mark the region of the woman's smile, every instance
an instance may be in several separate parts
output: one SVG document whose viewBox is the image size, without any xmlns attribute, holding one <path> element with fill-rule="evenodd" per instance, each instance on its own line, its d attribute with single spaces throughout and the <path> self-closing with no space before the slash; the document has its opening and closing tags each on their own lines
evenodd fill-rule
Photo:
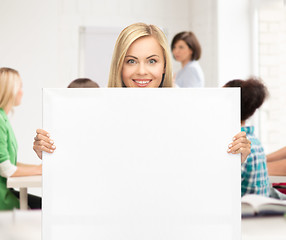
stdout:
<svg viewBox="0 0 286 240">
<path fill-rule="evenodd" d="M 148 85 L 152 80 L 153 79 L 133 79 L 133 80 L 138 87 L 147 87 Z"/>
</svg>

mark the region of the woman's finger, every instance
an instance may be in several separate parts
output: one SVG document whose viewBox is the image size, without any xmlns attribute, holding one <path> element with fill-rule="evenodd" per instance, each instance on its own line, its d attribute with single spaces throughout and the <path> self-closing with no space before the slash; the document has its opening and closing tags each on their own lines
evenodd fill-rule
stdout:
<svg viewBox="0 0 286 240">
<path fill-rule="evenodd" d="M 41 140 L 37 141 L 34 141 L 34 145 L 39 147 L 39 148 L 43 146 L 43 147 L 54 150 L 56 149 L 56 146 L 45 141 Z"/>
<path fill-rule="evenodd" d="M 50 144 L 54 144 L 54 141 L 48 137 L 41 134 L 37 134 L 35 138 L 33 139 L 38 142 L 39 141 L 43 141 Z"/>
<path fill-rule="evenodd" d="M 46 145 L 42 144 L 41 144 L 38 142 L 34 142 L 34 144 L 33 149 L 38 152 L 39 151 L 44 151 L 48 153 L 53 153 L 56 147 L 54 145 L 50 147 Z"/>
<path fill-rule="evenodd" d="M 234 141 L 241 138 L 242 136 L 242 138 L 246 138 L 246 133 L 244 132 L 240 132 L 233 137 L 233 141 Z"/>
<path fill-rule="evenodd" d="M 248 140 L 245 132 L 240 132 L 233 138 L 233 142 L 227 147 L 229 147 L 228 152 L 231 153 L 237 154 L 238 153 L 247 154 L 247 156 L 250 152 L 251 146 L 251 141 Z"/>
<path fill-rule="evenodd" d="M 50 137 L 49 133 L 46 131 L 42 129 L 37 129 L 36 132 L 38 134 L 40 134 L 44 136 Z"/>
</svg>

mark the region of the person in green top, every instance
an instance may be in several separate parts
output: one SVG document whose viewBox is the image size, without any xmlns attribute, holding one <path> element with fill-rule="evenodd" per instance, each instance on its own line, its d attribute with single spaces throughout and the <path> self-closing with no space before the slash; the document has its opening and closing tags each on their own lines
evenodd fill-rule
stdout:
<svg viewBox="0 0 286 240">
<path fill-rule="evenodd" d="M 8 177 L 26 176 L 33 175 L 42 175 L 42 165 L 30 165 L 17 162 L 17 142 L 13 131 L 7 116 L 14 106 L 20 105 L 23 93 L 22 88 L 22 81 L 20 75 L 16 70 L 9 68 L 0 68 L 0 210 L 10 210 L 15 208 L 19 208 L 19 192 L 12 189 L 8 189 L 6 184 Z M 28 200 L 28 205 L 32 208 L 41 208 L 41 198 L 35 196 L 29 195 Z"/>
</svg>

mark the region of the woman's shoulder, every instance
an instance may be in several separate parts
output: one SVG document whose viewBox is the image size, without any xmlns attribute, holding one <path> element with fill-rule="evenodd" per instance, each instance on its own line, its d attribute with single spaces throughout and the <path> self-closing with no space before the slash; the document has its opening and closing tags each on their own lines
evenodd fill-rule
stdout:
<svg viewBox="0 0 286 240">
<path fill-rule="evenodd" d="M 3 124 L 6 122 L 6 118 L 2 113 L 0 110 L 0 123 Z"/>
<path fill-rule="evenodd" d="M 184 67 L 184 71 L 187 75 L 188 73 L 191 74 L 201 74 L 202 70 L 201 72 L 201 68 L 198 62 L 199 61 L 194 60 L 192 61 L 191 61 Z"/>
<path fill-rule="evenodd" d="M 189 61 L 186 66 L 188 68 L 196 68 L 194 69 L 200 68 L 200 65 L 198 61 L 196 60 L 191 60 L 193 61 Z"/>
<path fill-rule="evenodd" d="M 0 112 L 0 129 L 2 129 L 2 130 L 7 128 L 7 117 L 5 113 L 4 111 L 4 114 L 1 110 Z"/>
</svg>

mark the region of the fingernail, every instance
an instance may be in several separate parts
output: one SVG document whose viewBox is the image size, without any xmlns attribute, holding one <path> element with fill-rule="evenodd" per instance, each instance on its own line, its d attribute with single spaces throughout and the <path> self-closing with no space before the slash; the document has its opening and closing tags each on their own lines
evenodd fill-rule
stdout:
<svg viewBox="0 0 286 240">
<path fill-rule="evenodd" d="M 56 148 L 53 144 L 52 148 L 55 149 Z"/>
<path fill-rule="evenodd" d="M 50 152 L 53 152 L 53 150 L 50 150 Z"/>
<path fill-rule="evenodd" d="M 232 150 L 228 149 L 227 152 L 230 152 Z"/>
<path fill-rule="evenodd" d="M 51 141 L 49 142 L 52 144 L 55 142 Z"/>
<path fill-rule="evenodd" d="M 45 135 L 48 137 L 50 137 L 50 134 Z"/>
<path fill-rule="evenodd" d="M 232 144 L 229 144 L 228 147 L 232 147 Z"/>
<path fill-rule="evenodd" d="M 232 140 L 234 140 L 232 141 L 236 140 L 235 136 Z"/>
</svg>

